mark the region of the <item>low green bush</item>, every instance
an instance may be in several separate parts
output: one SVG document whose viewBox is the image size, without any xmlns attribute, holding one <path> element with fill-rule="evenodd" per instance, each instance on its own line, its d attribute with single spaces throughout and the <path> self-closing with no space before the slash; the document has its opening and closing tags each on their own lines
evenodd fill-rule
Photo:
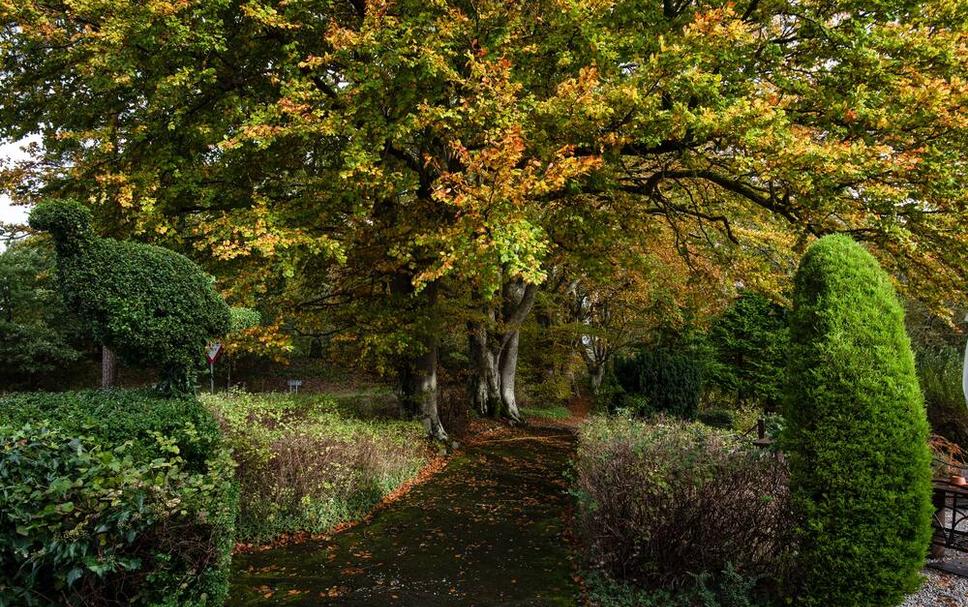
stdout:
<svg viewBox="0 0 968 607">
<path fill-rule="evenodd" d="M 219 606 L 226 597 L 237 500 L 230 455 L 222 446 L 216 421 L 195 400 L 166 400 L 142 391 L 92 392 L 16 395 L 0 399 L 0 566 L 0 605 L 137 605 L 165 607 Z"/>
<path fill-rule="evenodd" d="M 715 576 L 705 574 L 696 576 L 688 586 L 674 590 L 644 590 L 632 584 L 616 580 L 599 572 L 591 572 L 585 580 L 589 607 L 771 607 L 778 604 L 774 599 L 758 588 L 759 580 L 743 576 L 729 564 L 726 569 Z"/>
<path fill-rule="evenodd" d="M 221 422 L 226 440 L 238 465 L 237 472 L 241 490 L 238 539 L 245 542 L 262 543 L 288 532 L 323 532 L 340 523 L 360 517 L 367 512 L 384 496 L 415 475 L 427 461 L 428 445 L 420 422 L 367 417 L 368 407 L 354 401 L 338 400 L 322 395 L 228 393 L 201 396 L 203 402 Z"/>
</svg>

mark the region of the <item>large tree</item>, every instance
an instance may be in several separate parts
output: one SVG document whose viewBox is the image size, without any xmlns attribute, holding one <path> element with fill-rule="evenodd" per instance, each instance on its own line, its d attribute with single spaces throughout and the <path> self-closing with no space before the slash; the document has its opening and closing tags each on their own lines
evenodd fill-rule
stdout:
<svg viewBox="0 0 968 607">
<path fill-rule="evenodd" d="M 501 360 L 512 361 L 519 320 L 563 247 L 579 251 L 601 235 L 575 219 L 630 218 L 628 230 L 663 221 L 684 255 L 700 247 L 714 262 L 729 252 L 731 271 L 752 283 L 789 270 L 800 249 L 817 234 L 845 231 L 866 242 L 903 285 L 939 309 L 965 290 L 966 262 L 966 10 L 946 0 L 861 2 L 640 0 L 436 1 L 294 0 L 74 1 L 0 1 L 0 133 L 9 140 L 40 132 L 43 144 L 35 159 L 5 171 L 6 189 L 21 201 L 64 193 L 87 200 L 115 231 L 189 250 L 219 276 L 228 295 L 242 305 L 260 304 L 315 317 L 349 297 L 356 313 L 310 331 L 342 329 L 343 321 L 361 321 L 369 350 L 397 353 L 412 397 L 435 435 L 444 436 L 436 417 L 435 363 L 440 334 L 456 325 L 470 330 L 485 409 L 514 416 L 513 377 L 500 374 Z"/>
</svg>

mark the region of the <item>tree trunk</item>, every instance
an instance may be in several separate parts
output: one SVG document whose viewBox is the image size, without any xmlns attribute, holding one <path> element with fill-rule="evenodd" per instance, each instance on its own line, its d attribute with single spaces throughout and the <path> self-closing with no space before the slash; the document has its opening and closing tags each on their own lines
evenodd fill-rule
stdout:
<svg viewBox="0 0 968 607">
<path fill-rule="evenodd" d="M 509 337 L 501 355 L 499 373 L 500 380 L 501 414 L 515 421 L 521 421 L 521 416 L 516 402 L 515 385 L 520 330 L 515 330 Z"/>
<path fill-rule="evenodd" d="M 117 379 L 117 358 L 113 351 L 105 345 L 102 346 L 101 381 L 101 389 L 110 389 L 115 387 Z"/>
<path fill-rule="evenodd" d="M 416 400 L 420 408 L 420 416 L 428 435 L 436 440 L 446 441 L 448 437 L 439 418 L 437 378 L 438 346 L 436 339 L 430 339 L 424 345 L 426 351 L 417 358 L 413 375 Z"/>
<path fill-rule="evenodd" d="M 598 364 L 589 366 L 589 374 L 592 393 L 593 395 L 597 395 L 601 386 L 605 374 L 606 366 L 603 362 Z"/>
<path fill-rule="evenodd" d="M 468 341 L 472 372 L 469 388 L 469 397 L 474 406 L 482 415 L 506 417 L 515 422 L 521 421 L 515 393 L 515 383 L 521 325 L 533 307 L 537 286 L 519 281 L 505 286 L 503 290 L 503 300 L 499 310 L 492 309 L 486 312 L 485 321 L 468 323 Z"/>
</svg>

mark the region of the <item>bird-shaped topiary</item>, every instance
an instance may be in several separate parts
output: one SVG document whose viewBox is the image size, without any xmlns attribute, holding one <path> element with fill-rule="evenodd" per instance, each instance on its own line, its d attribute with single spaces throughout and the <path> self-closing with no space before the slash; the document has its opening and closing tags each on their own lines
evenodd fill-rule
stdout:
<svg viewBox="0 0 968 607">
<path fill-rule="evenodd" d="M 30 227 L 51 233 L 55 243 L 59 284 L 65 301 L 89 326 L 94 338 L 114 350 L 123 361 L 129 364 L 156 368 L 163 374 L 158 389 L 170 394 L 194 391 L 195 377 L 207 340 L 224 335 L 230 329 L 230 309 L 215 289 L 212 278 L 186 257 L 167 249 L 142 243 L 100 238 L 92 231 L 92 215 L 87 207 L 73 200 L 49 200 L 34 207 L 29 218 Z"/>
</svg>

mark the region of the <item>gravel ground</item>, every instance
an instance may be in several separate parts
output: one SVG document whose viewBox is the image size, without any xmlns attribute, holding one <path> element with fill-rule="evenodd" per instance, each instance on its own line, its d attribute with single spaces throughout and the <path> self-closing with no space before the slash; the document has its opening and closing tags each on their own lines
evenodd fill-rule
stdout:
<svg viewBox="0 0 968 607">
<path fill-rule="evenodd" d="M 925 573 L 927 579 L 920 591 L 909 596 L 901 607 L 968 607 L 968 578 L 960 577 L 926 568 Z"/>
</svg>

